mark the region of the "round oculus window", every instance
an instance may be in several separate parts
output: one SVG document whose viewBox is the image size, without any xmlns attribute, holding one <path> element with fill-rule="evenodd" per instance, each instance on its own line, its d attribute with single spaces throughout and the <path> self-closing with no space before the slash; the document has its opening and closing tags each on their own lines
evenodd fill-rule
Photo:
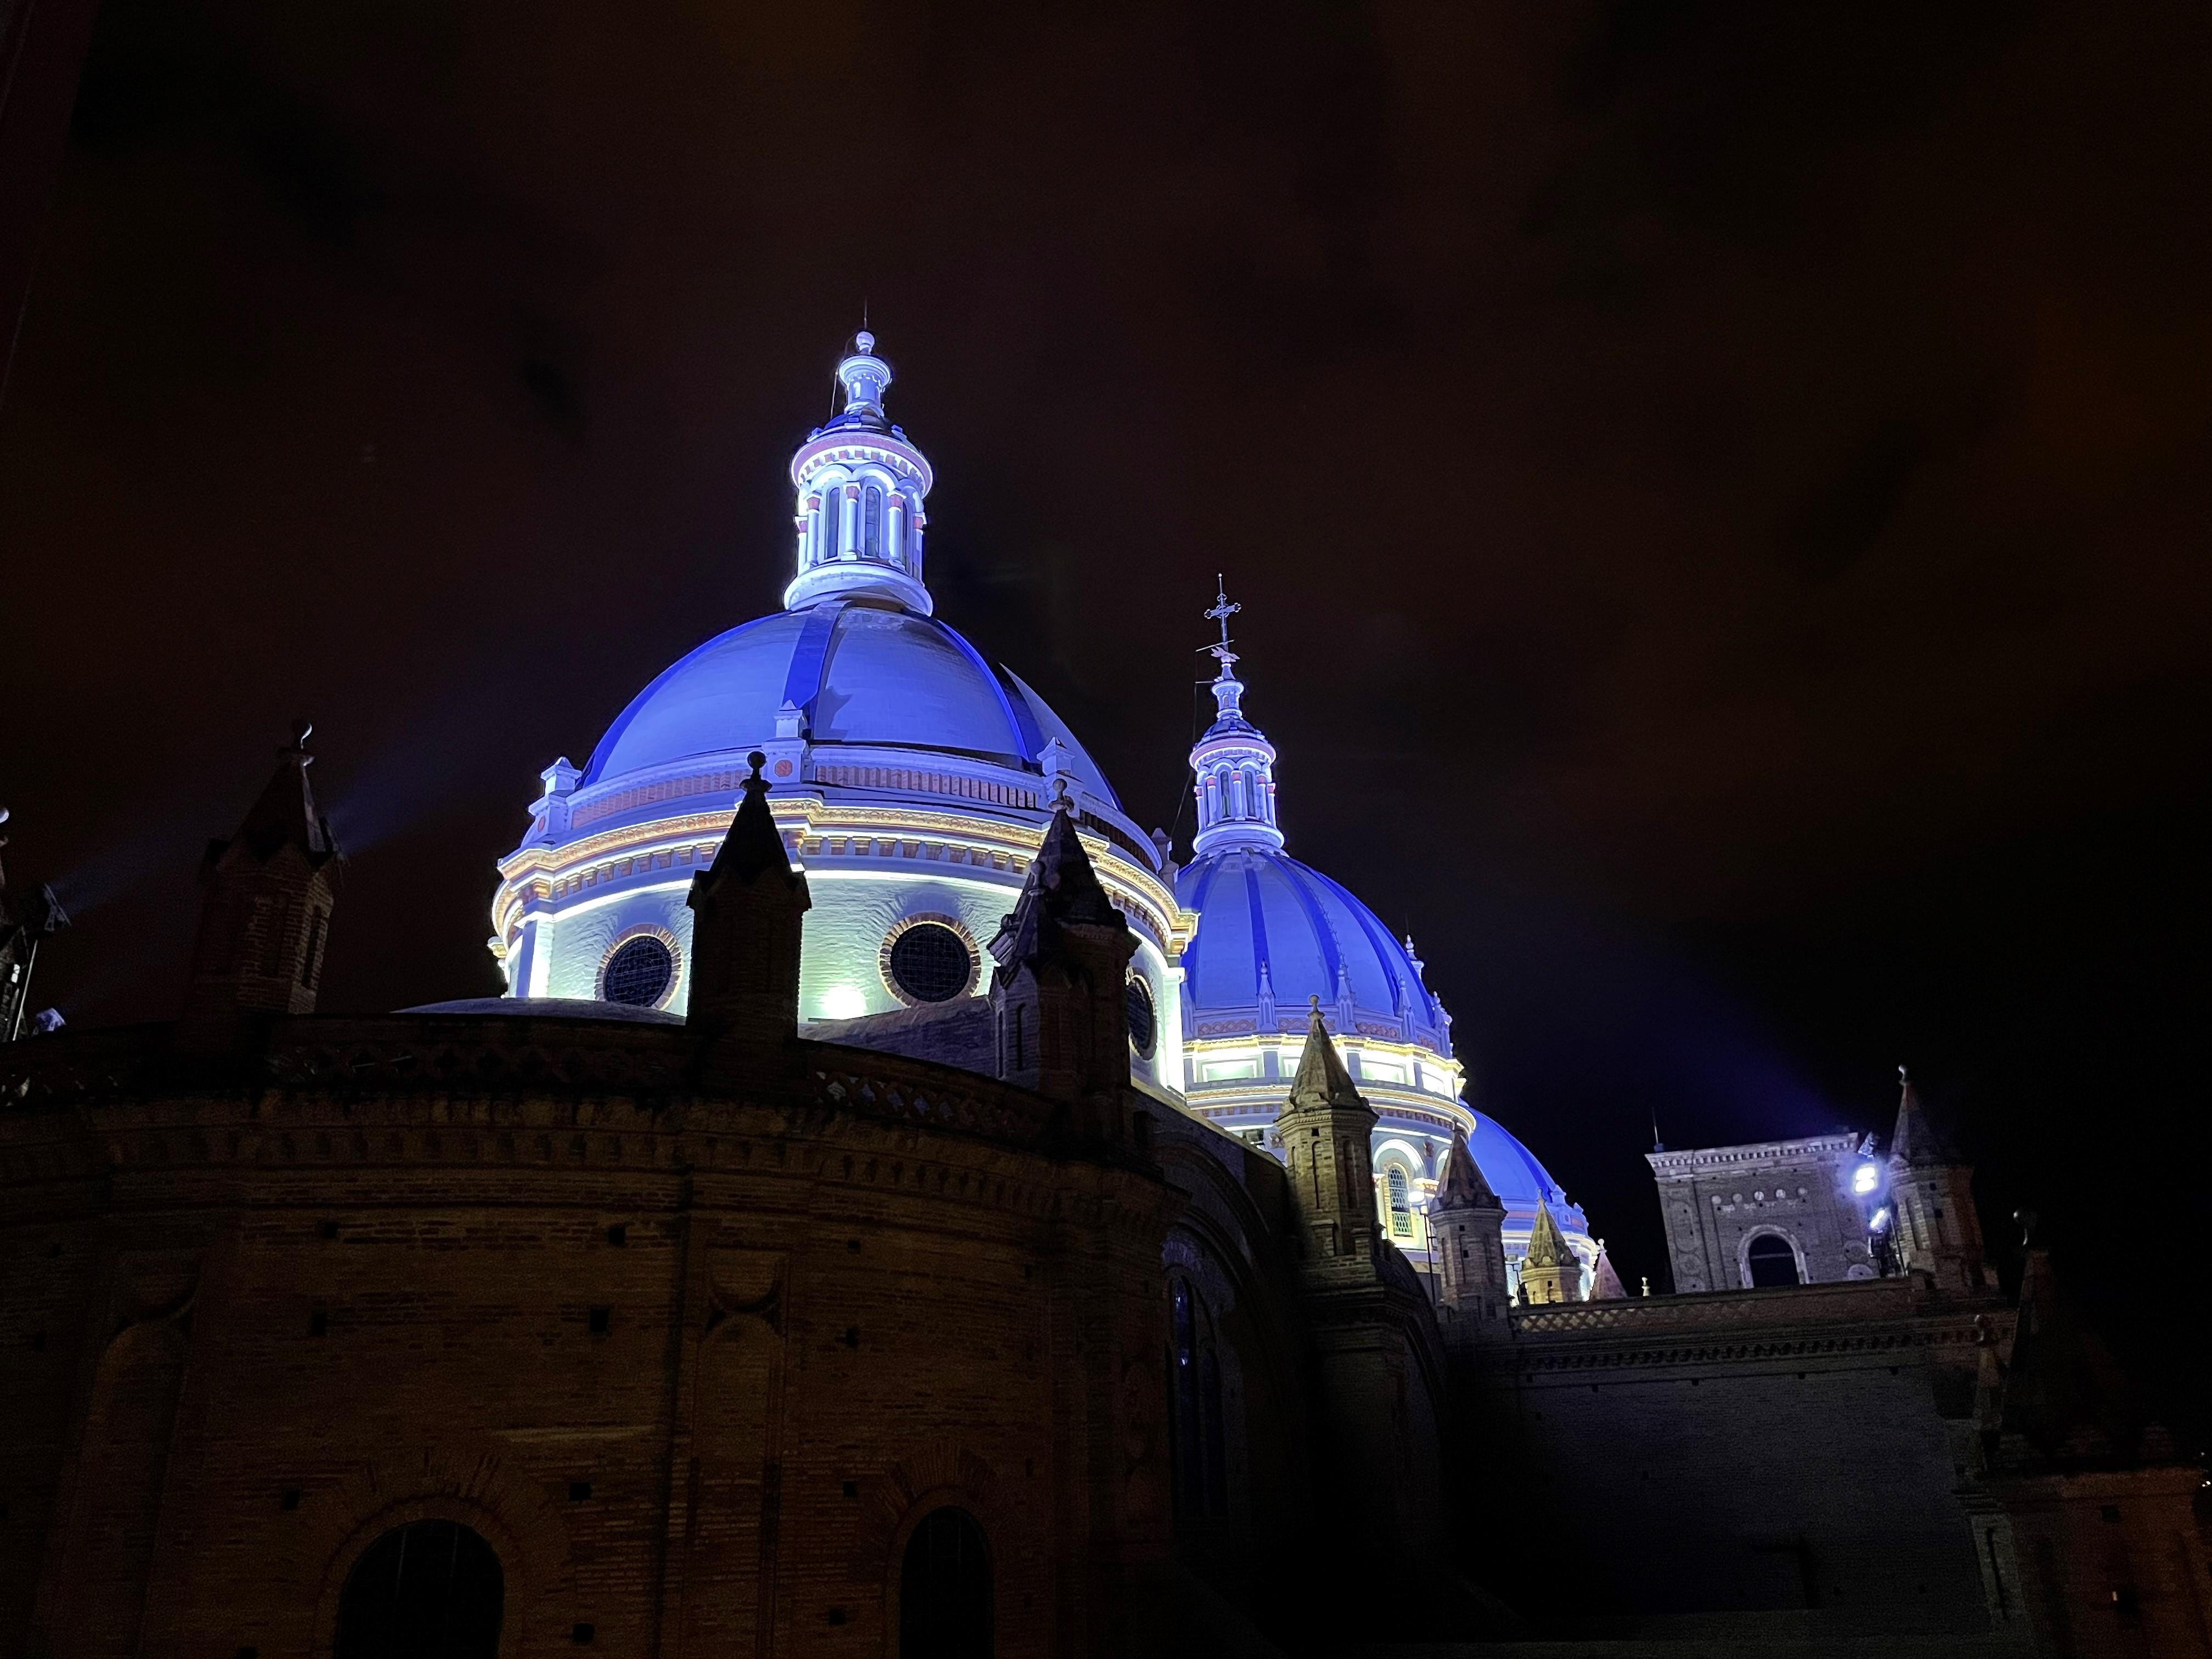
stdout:
<svg viewBox="0 0 2212 1659">
<path fill-rule="evenodd" d="M 1157 1041 L 1157 1012 L 1148 982 L 1139 975 L 1128 977 L 1125 988 L 1125 1014 L 1129 1042 L 1139 1058 L 1152 1058 Z"/>
<path fill-rule="evenodd" d="M 967 990 L 974 974 L 974 961 L 966 940 L 955 930 L 939 922 L 918 921 L 904 928 L 890 944 L 886 966 L 896 988 L 916 1003 L 938 1003 L 957 997 Z"/>
<path fill-rule="evenodd" d="M 675 961 L 668 945 L 656 936 L 641 935 L 624 942 L 606 963 L 602 976 L 603 1000 L 631 1006 L 650 1007 L 658 1006 L 666 995 L 674 980 Z"/>
</svg>

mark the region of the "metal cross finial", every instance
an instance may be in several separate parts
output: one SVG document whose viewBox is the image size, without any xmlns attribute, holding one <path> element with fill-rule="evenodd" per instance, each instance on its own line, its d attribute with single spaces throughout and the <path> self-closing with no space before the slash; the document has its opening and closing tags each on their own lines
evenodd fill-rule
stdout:
<svg viewBox="0 0 2212 1659">
<path fill-rule="evenodd" d="M 1223 676 L 1227 677 L 1238 657 L 1231 649 L 1231 641 L 1229 631 L 1229 617 L 1243 610 L 1240 604 L 1227 600 L 1223 576 L 1217 573 L 1218 597 L 1216 605 L 1202 614 L 1218 622 L 1221 635 L 1219 642 L 1202 648 L 1206 652 L 1216 656 Z"/>
<path fill-rule="evenodd" d="M 1242 610 L 1242 605 L 1227 600 L 1223 576 L 1217 574 L 1218 592 L 1217 604 L 1204 613 L 1209 618 L 1217 620 L 1220 627 L 1222 645 L 1225 647 L 1231 643 L 1228 618 Z"/>
</svg>

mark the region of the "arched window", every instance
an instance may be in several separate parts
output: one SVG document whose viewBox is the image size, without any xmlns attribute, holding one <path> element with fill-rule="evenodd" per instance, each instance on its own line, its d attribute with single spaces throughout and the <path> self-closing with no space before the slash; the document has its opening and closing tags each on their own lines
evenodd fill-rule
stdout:
<svg viewBox="0 0 2212 1659">
<path fill-rule="evenodd" d="M 900 1571 L 899 1659 L 989 1659 L 994 1649 L 992 1570 L 982 1528 L 970 1514 L 957 1508 L 945 1506 L 925 1516 L 908 1540 Z"/>
<path fill-rule="evenodd" d="M 1413 1231 L 1408 1179 L 1405 1169 L 1395 1163 L 1387 1167 L 1387 1185 L 1389 1198 L 1390 1231 L 1394 1235 L 1410 1237 Z"/>
<path fill-rule="evenodd" d="M 866 487 L 863 498 L 862 550 L 866 557 L 879 560 L 882 556 L 882 537 L 884 498 L 882 489 L 873 483 Z"/>
<path fill-rule="evenodd" d="M 1219 1363 L 1207 1310 L 1188 1279 L 1177 1274 L 1170 1279 L 1169 1388 L 1172 1492 L 1176 1512 L 1188 1515 L 1224 1515 L 1228 1510 L 1225 1440 Z"/>
<path fill-rule="evenodd" d="M 841 485 L 826 484 L 822 491 L 819 522 L 819 558 L 823 561 L 835 560 L 839 555 L 839 519 L 843 491 Z"/>
<path fill-rule="evenodd" d="M 375 1540 L 354 1566 L 342 1590 L 333 1659 L 495 1659 L 503 1609 L 503 1573 L 496 1554 L 479 1534 L 453 1522 L 427 1520 L 393 1528 Z"/>
<path fill-rule="evenodd" d="M 1752 1287 L 1795 1285 L 1801 1282 L 1794 1249 L 1787 1237 L 1768 1232 L 1752 1239 L 1747 1248 L 1747 1261 Z"/>
</svg>

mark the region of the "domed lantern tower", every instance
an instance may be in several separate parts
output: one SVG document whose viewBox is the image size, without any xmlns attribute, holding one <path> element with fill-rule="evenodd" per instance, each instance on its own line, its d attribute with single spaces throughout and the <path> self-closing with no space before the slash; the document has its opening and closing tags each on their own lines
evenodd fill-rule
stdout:
<svg viewBox="0 0 2212 1659">
<path fill-rule="evenodd" d="M 1524 1254 L 1540 1206 L 1547 1206 L 1585 1263 L 1597 1254 L 1583 1215 L 1528 1150 L 1498 1121 L 1462 1098 L 1462 1070 L 1452 1050 L 1449 1015 L 1424 982 L 1422 961 L 1344 886 L 1286 854 L 1275 775 L 1279 752 L 1246 714 L 1228 620 L 1242 609 L 1221 592 L 1206 615 L 1219 625 L 1212 692 L 1218 715 L 1189 752 L 1198 824 L 1191 862 L 1176 878 L 1180 902 L 1200 917 L 1197 935 L 1183 956 L 1183 1025 L 1188 1035 L 1183 1084 L 1189 1110 L 1273 1151 L 1272 1129 L 1296 1064 L 1314 998 L 1364 1097 L 1378 1115 L 1370 1149 L 1381 1232 L 1419 1266 L 1430 1259 L 1428 1215 L 1455 1132 L 1463 1133 L 1504 1204 L 1503 1240 L 1510 1262 Z"/>
<path fill-rule="evenodd" d="M 828 598 L 872 599 L 899 605 L 923 616 L 933 614 L 933 604 L 923 580 L 923 503 L 934 479 L 924 456 L 884 414 L 883 398 L 893 378 L 890 365 L 873 354 L 874 337 L 863 331 L 835 372 L 846 397 L 846 407 L 798 448 L 789 468 L 796 491 L 797 572 L 784 594 L 787 609 L 799 610 Z"/>
<path fill-rule="evenodd" d="M 863 332 L 836 368 L 843 410 L 804 438 L 793 456 L 794 566 L 781 611 L 720 633 L 671 666 L 630 702 L 580 769 L 562 758 L 546 769 L 528 833 L 501 864 L 492 943 L 514 998 L 580 1000 L 629 1006 L 639 1018 L 679 1018 L 689 1003 L 693 916 L 684 902 L 692 874 L 709 867 L 758 749 L 774 819 L 812 896 L 803 936 L 799 1018 L 812 1026 L 988 994 L 995 968 L 984 947 L 1018 896 L 1064 789 L 1097 876 L 1138 939 L 1127 987 L 1133 1076 L 1173 1097 L 1181 1074 L 1180 957 L 1196 921 L 1176 902 L 1163 853 L 1128 816 L 1097 764 L 1041 696 L 937 617 L 924 574 L 925 504 L 933 477 L 923 453 L 884 413 L 893 371 Z"/>
</svg>

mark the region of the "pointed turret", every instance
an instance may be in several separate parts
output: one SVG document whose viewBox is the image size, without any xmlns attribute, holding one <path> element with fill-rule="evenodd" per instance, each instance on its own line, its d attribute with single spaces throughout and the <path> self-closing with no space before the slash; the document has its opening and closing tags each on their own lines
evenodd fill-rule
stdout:
<svg viewBox="0 0 2212 1659">
<path fill-rule="evenodd" d="M 811 907 L 805 873 L 793 869 L 768 803 L 769 786 L 761 771 L 767 757 L 757 750 L 747 756 L 750 771 L 732 823 L 709 869 L 695 874 L 686 902 L 694 915 L 691 945 L 692 975 L 686 1023 L 702 1033 L 770 1044 L 789 1040 L 796 1034 L 804 914 Z"/>
<path fill-rule="evenodd" d="M 1599 1253 L 1592 1272 L 1592 1284 L 1589 1300 L 1592 1302 L 1627 1299 L 1627 1293 L 1603 1243 L 1601 1240 Z"/>
<path fill-rule="evenodd" d="M 1561 1232 L 1546 1201 L 1540 1198 L 1528 1249 L 1521 1264 L 1520 1284 L 1523 1299 L 1530 1306 L 1581 1301 L 1581 1261 Z"/>
<path fill-rule="evenodd" d="M 1904 1271 L 1928 1273 L 1944 1289 L 1960 1292 L 1979 1291 L 1991 1287 L 1972 1194 L 1971 1166 L 1932 1123 L 1905 1067 L 1899 1067 L 1900 1097 L 1888 1158 L 1889 1194 L 1894 1215 L 1891 1235 L 1899 1265 Z"/>
<path fill-rule="evenodd" d="M 1501 1232 L 1506 1210 L 1472 1155 L 1463 1131 L 1455 1129 L 1430 1215 L 1431 1248 L 1438 1274 L 1438 1310 L 1447 1338 L 1503 1336 L 1507 1334 L 1508 1287 Z"/>
<path fill-rule="evenodd" d="M 276 770 L 232 838 L 210 842 L 200 873 L 206 892 L 179 1033 L 180 1041 L 195 1048 L 227 1048 L 254 1020 L 314 1012 L 340 854 L 326 821 L 318 811 L 307 770 L 313 761 L 306 746 L 313 727 L 303 720 L 295 726 L 294 744 L 279 750 Z"/>
<path fill-rule="evenodd" d="M 1307 1038 L 1285 1103 L 1276 1121 L 1290 1175 L 1290 1185 L 1305 1230 L 1310 1268 L 1374 1273 L 1378 1236 L 1370 1144 L 1376 1116 L 1360 1095 L 1331 1039 L 1316 997 L 1313 1000 Z"/>
<path fill-rule="evenodd" d="M 1889 1152 L 1891 1164 L 1903 1167 L 1938 1167 L 1958 1162 L 1954 1150 L 1936 1131 L 1927 1115 L 1905 1067 L 1899 1067 L 1900 1097 Z"/>
<path fill-rule="evenodd" d="M 997 966 L 991 993 L 999 1035 L 1000 1076 L 1067 1105 L 1075 1131 L 1119 1139 L 1130 1073 L 1127 1019 L 1127 967 L 1137 945 L 1125 918 L 1106 892 L 1083 845 L 1064 784 L 1042 845 L 1015 905 L 988 947 Z"/>
</svg>

